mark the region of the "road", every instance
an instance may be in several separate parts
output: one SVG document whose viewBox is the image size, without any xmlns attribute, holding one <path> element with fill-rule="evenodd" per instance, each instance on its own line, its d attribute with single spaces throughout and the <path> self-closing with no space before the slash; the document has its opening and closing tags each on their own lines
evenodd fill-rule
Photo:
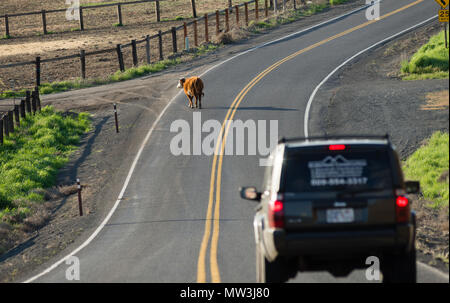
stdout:
<svg viewBox="0 0 450 303">
<path fill-rule="evenodd" d="M 261 185 L 264 167 L 259 166 L 260 156 L 250 155 L 221 156 L 195 155 L 174 156 L 169 145 L 177 133 L 170 131 L 172 122 L 184 119 L 193 130 L 193 111 L 187 108 L 186 96 L 179 94 L 171 102 L 143 144 L 141 153 L 130 173 L 118 202 L 102 226 L 73 254 L 80 259 L 81 282 L 255 282 L 255 259 L 252 221 L 255 205 L 238 197 L 237 188 L 242 185 Z M 201 114 L 201 121 L 214 120 L 222 123 L 227 116 L 241 121 L 278 120 L 278 136 L 303 136 L 305 110 L 311 94 L 316 86 L 334 69 L 348 58 L 382 40 L 436 15 L 436 2 L 430 1 L 385 0 L 381 4 L 381 20 L 368 23 L 363 9 L 331 23 L 258 48 L 227 61 L 202 76 L 206 86 L 203 109 L 194 111 Z M 289 282 L 366 282 L 364 271 L 355 271 L 349 277 L 337 279 L 326 273 L 301 273 Z M 31 279 L 35 282 L 66 282 L 65 275 L 68 266 L 63 261 Z M 419 265 L 418 282 L 448 282 L 448 278 L 423 265 Z M 309 134 L 315 134 L 314 129 L 309 129 Z"/>
</svg>

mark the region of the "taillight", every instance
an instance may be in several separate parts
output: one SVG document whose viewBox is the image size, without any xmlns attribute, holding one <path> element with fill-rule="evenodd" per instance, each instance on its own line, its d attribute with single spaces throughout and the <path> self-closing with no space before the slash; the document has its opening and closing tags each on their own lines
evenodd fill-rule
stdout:
<svg viewBox="0 0 450 303">
<path fill-rule="evenodd" d="M 346 146 L 341 144 L 337 145 L 329 145 L 329 149 L 330 151 L 334 151 L 345 150 L 346 148 Z"/>
<path fill-rule="evenodd" d="M 284 226 L 284 217 L 283 202 L 280 198 L 276 200 L 272 201 L 269 204 L 269 226 L 272 228 L 283 228 Z"/>
<path fill-rule="evenodd" d="M 405 223 L 409 222 L 410 218 L 410 208 L 409 201 L 406 197 L 402 196 L 398 196 L 396 199 L 396 219 L 397 223 Z"/>
</svg>

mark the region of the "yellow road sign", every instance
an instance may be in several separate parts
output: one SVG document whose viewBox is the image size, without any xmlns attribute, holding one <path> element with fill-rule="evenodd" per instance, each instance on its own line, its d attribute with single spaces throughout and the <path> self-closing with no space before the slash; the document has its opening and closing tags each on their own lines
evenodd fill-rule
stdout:
<svg viewBox="0 0 450 303">
<path fill-rule="evenodd" d="M 444 10 L 449 4 L 450 0 L 435 0 Z"/>
<path fill-rule="evenodd" d="M 439 22 L 449 22 L 449 10 L 439 10 Z"/>
</svg>

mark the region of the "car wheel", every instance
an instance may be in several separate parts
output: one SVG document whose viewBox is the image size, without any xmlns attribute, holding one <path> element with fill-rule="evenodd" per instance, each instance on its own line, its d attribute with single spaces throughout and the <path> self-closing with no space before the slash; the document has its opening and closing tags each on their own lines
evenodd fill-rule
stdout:
<svg viewBox="0 0 450 303">
<path fill-rule="evenodd" d="M 392 256 L 387 258 L 386 263 L 386 267 L 383 271 L 383 283 L 416 283 L 416 252 L 414 248 L 410 251 L 399 255 Z"/>
<path fill-rule="evenodd" d="M 260 245 L 262 244 L 256 244 L 256 277 L 257 283 L 281 283 L 287 281 L 288 277 L 286 273 L 286 267 L 283 261 L 279 256 L 273 262 L 269 262 L 264 255 L 263 251 Z"/>
</svg>

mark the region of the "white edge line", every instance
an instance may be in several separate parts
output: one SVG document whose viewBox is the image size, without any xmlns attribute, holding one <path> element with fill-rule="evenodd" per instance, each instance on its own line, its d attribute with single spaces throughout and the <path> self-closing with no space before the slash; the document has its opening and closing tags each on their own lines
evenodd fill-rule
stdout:
<svg viewBox="0 0 450 303">
<path fill-rule="evenodd" d="M 69 254 L 64 257 L 40 273 L 24 281 L 23 283 L 30 283 L 48 273 L 76 254 L 84 248 L 89 245 L 92 241 L 100 232 L 108 222 L 114 213 L 124 195 L 129 182 L 133 174 L 138 161 L 157 124 L 165 113 L 168 108 L 181 93 L 181 91 L 175 95 L 164 108 L 152 125 L 145 138 L 133 162 L 118 198 L 107 216 L 87 240 Z M 215 65 L 203 72 L 200 76 L 203 76 L 214 69 L 238 57 L 268 45 L 282 40 L 322 26 L 340 19 L 349 16 L 370 6 L 371 5 L 365 5 L 361 7 L 336 17 L 302 30 L 263 44 L 249 49 L 238 54 Z"/>
<path fill-rule="evenodd" d="M 389 37 L 378 42 L 359 52 L 353 56 L 346 60 L 340 65 L 337 67 L 322 80 L 316 87 L 310 96 L 307 105 L 304 118 L 304 135 L 307 139 L 309 135 L 308 125 L 310 108 L 315 96 L 322 85 L 333 75 L 340 69 L 345 65 L 360 55 L 378 46 L 379 45 L 389 41 L 405 33 L 423 25 L 432 20 L 438 17 L 434 16 L 430 18 L 417 24 Z"/>
</svg>

